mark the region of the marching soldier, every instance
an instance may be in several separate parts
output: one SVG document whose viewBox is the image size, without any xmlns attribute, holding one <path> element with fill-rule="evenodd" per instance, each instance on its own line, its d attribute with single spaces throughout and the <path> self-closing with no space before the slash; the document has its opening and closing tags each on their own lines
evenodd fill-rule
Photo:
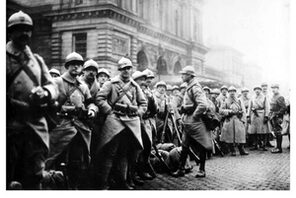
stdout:
<svg viewBox="0 0 296 198">
<path fill-rule="evenodd" d="M 276 148 L 272 150 L 272 153 L 282 153 L 282 135 L 281 133 L 282 129 L 281 125 L 283 121 L 283 116 L 286 110 L 286 106 L 285 99 L 279 92 L 279 85 L 277 84 L 275 84 L 271 86 L 273 94 L 270 104 L 270 112 L 269 119 L 271 123 L 272 129 L 274 131 L 276 138 Z"/>
<path fill-rule="evenodd" d="M 227 97 L 228 99 L 228 88 L 224 85 L 223 85 L 220 90 L 221 92 L 219 96 L 217 98 L 218 105 L 219 109 L 221 107 L 224 102 L 225 104 Z"/>
<path fill-rule="evenodd" d="M 182 112 L 184 112 L 184 116 L 182 118 L 183 127 L 182 142 L 182 149 L 180 159 L 180 166 L 178 170 L 172 176 L 179 177 L 185 175 L 185 167 L 186 159 L 188 155 L 190 146 L 195 146 L 200 153 L 200 165 L 199 170 L 196 175 L 196 177 L 206 177 L 205 169 L 205 165 L 206 155 L 207 150 L 212 150 L 212 145 L 211 136 L 209 132 L 206 128 L 204 123 L 201 118 L 203 113 L 206 112 L 208 106 L 206 97 L 202 90 L 200 85 L 195 78 L 196 76 L 193 66 L 187 66 L 180 72 L 182 75 L 182 80 L 188 84 L 188 86 L 185 94 L 182 108 Z"/>
<path fill-rule="evenodd" d="M 220 114 L 225 117 L 225 121 L 224 121 L 221 133 L 221 141 L 222 141 L 226 142 L 229 146 L 231 153 L 232 156 L 236 156 L 235 146 L 237 145 L 240 153 L 240 155 L 248 155 L 248 154 L 244 149 L 244 144 L 246 143 L 245 128 L 244 124 L 246 121 L 246 115 L 245 106 L 244 106 L 242 101 L 236 97 L 236 91 L 237 91 L 235 87 L 231 86 L 228 90 L 229 92 L 229 96 L 225 102 L 221 105 L 220 110 Z"/>
<path fill-rule="evenodd" d="M 53 68 L 49 70 L 50 75 L 54 78 L 61 76 L 60 75 L 60 71 L 54 68 Z"/>
<path fill-rule="evenodd" d="M 266 146 L 269 147 L 273 147 L 273 145 L 269 142 L 271 141 L 275 138 L 274 137 L 272 133 L 271 128 L 272 128 L 270 122 L 268 122 L 267 127 L 266 144 Z M 264 82 L 264 83 L 261 84 L 262 92 L 269 104 L 270 104 L 271 100 L 271 96 L 269 95 L 268 88 L 268 84 Z"/>
<path fill-rule="evenodd" d="M 146 73 L 147 78 L 146 79 L 146 83 L 148 87 L 146 88 L 150 91 L 152 90 L 150 88 L 153 81 L 155 77 L 154 74 L 151 70 L 147 69 L 146 68 L 143 72 L 145 75 Z"/>
<path fill-rule="evenodd" d="M 59 89 L 60 93 L 58 100 L 59 104 L 58 123 L 57 127 L 52 130 L 50 134 L 50 144 L 51 148 L 48 160 L 47 161 L 47 168 L 52 168 L 61 169 L 60 164 L 62 163 L 66 164 L 69 181 L 69 188 L 76 189 L 83 187 L 86 178 L 84 177 L 90 162 L 90 151 L 91 131 L 87 123 L 88 119 L 94 118 L 98 110 L 94 103 L 87 85 L 79 80 L 78 76 L 81 72 L 84 62 L 82 56 L 75 52 L 71 52 L 66 58 L 65 64 L 66 72 L 60 77 L 54 79 Z"/>
<path fill-rule="evenodd" d="M 101 112 L 106 115 L 106 119 L 102 129 L 96 151 L 101 159 L 97 165 L 97 170 L 96 174 L 97 178 L 97 188 L 102 189 L 108 189 L 109 187 L 108 181 L 111 169 L 113 168 L 114 179 L 117 183 L 117 187 L 120 189 L 134 189 L 127 184 L 128 156 L 137 150 L 141 150 L 143 147 L 141 135 L 140 118 L 146 110 L 147 106 L 147 102 L 141 89 L 137 83 L 131 79 L 132 70 L 133 66 L 131 61 L 126 58 L 121 58 L 118 63 L 118 69 L 120 74 L 109 81 L 106 82 L 98 93 L 96 99 L 96 103 L 99 107 Z"/>
<path fill-rule="evenodd" d="M 98 65 L 93 59 L 89 59 L 91 60 L 86 61 L 83 66 L 83 76 L 80 77 L 80 80 L 86 84 L 88 88 L 93 99 L 94 99 L 96 95 L 100 88 L 98 83 L 96 77 L 98 74 Z"/>
<path fill-rule="evenodd" d="M 102 68 L 98 70 L 98 74 L 97 75 L 99 86 L 101 88 L 105 82 L 109 80 L 110 78 L 110 73 L 107 69 L 103 68 Z"/>
<path fill-rule="evenodd" d="M 150 155 L 153 142 L 153 135 L 155 138 L 155 120 L 154 118 L 157 112 L 157 106 L 153 95 L 152 92 L 147 89 L 147 85 L 146 82 L 147 76 L 145 72 L 136 71 L 132 76 L 135 81 L 135 82 L 139 84 L 144 94 L 147 101 L 147 110 L 143 115 L 141 121 L 141 131 L 144 149 L 141 153 L 139 160 L 138 167 L 138 174 L 142 179 L 146 180 L 150 180 L 156 177 L 155 173 L 150 163 L 149 155 L 150 157 Z"/>
<path fill-rule="evenodd" d="M 265 149 L 266 143 L 266 137 L 267 131 L 266 131 L 268 119 L 269 111 L 269 104 L 266 98 L 267 97 L 262 94 L 262 90 L 260 86 L 253 87 L 256 94 L 255 97 L 251 99 L 248 106 L 249 106 L 247 112 L 247 121 L 250 125 L 250 129 L 249 132 L 251 136 L 253 136 L 254 147 L 249 150 L 257 150 L 258 148 L 258 141 L 262 142 L 261 143 L 261 146 L 263 151 L 267 151 L 266 147 Z"/>
<path fill-rule="evenodd" d="M 47 112 L 46 108 L 51 106 L 58 96 L 58 91 L 55 86 L 49 73 L 48 69 L 43 60 L 39 55 L 33 53 L 28 45 L 31 38 L 33 27 L 33 22 L 30 16 L 20 10 L 9 17 L 7 31 L 11 40 L 6 44 L 6 84 L 7 118 L 6 126 L 7 142 L 7 188 L 14 186 L 25 189 L 41 189 L 41 181 L 49 175 L 44 169 L 44 162 L 48 153 L 49 147 L 49 141 L 48 124 L 46 118 Z"/>
</svg>

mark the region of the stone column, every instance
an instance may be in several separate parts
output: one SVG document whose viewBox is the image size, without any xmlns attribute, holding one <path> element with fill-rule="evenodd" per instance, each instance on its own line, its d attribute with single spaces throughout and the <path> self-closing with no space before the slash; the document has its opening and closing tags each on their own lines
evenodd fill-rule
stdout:
<svg viewBox="0 0 296 198">
<path fill-rule="evenodd" d="M 137 51 L 138 39 L 134 36 L 132 36 L 131 41 L 131 54 L 130 56 L 132 60 L 133 65 L 136 67 L 138 66 L 137 61 Z"/>
</svg>

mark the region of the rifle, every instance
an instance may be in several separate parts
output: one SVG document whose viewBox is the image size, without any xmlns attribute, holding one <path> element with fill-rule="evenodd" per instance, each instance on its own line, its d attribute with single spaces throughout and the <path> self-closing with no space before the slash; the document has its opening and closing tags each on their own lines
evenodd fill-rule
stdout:
<svg viewBox="0 0 296 198">
<path fill-rule="evenodd" d="M 155 151 L 156 157 L 158 158 L 165 169 L 165 171 L 169 174 L 173 173 L 172 172 L 168 165 L 166 163 L 161 155 L 160 155 L 158 150 L 154 142 L 153 145 L 152 145 Z"/>
<path fill-rule="evenodd" d="M 180 135 L 181 134 L 182 134 L 179 130 L 179 129 L 176 124 L 176 121 L 172 113 L 169 114 L 173 125 L 173 129 L 174 129 L 177 136 L 177 137 L 179 144 L 180 146 L 182 142 Z M 189 148 L 189 153 L 194 159 L 194 160 L 198 166 L 199 162 L 200 164 L 200 159 L 194 152 L 190 146 Z"/>
</svg>

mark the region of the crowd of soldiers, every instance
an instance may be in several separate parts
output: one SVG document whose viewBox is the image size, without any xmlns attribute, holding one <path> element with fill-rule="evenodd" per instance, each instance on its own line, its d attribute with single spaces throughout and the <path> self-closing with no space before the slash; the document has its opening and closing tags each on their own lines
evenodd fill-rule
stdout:
<svg viewBox="0 0 296 198">
<path fill-rule="evenodd" d="M 154 86 L 154 73 L 148 69 L 133 72 L 133 65 L 130 59 L 123 57 L 118 61 L 119 74 L 111 78 L 110 72 L 104 68 L 100 68 L 97 62 L 91 59 L 85 61 L 80 54 L 73 52 L 66 57 L 64 66 L 66 70 L 62 75 L 58 69 L 49 70 L 41 57 L 33 53 L 28 45 L 34 25 L 30 16 L 20 11 L 12 15 L 8 21 L 8 30 L 10 41 L 6 44 L 7 110 L 7 189 L 133 189 L 138 185 L 143 185 L 144 181 L 154 179 L 158 173 L 165 172 L 174 177 L 181 177 L 192 171 L 192 159 L 199 167 L 195 177 L 206 177 L 205 162 L 214 154 L 224 155 L 228 153 L 233 156 L 237 155 L 234 147 L 238 147 L 240 155 L 248 155 L 244 147 L 246 143 L 252 150 L 261 149 L 265 151 L 272 137 L 276 139 L 276 145 L 272 153 L 282 153 L 282 127 L 283 117 L 290 110 L 286 106 L 284 97 L 279 94 L 279 85 L 271 85 L 273 93 L 271 98 L 267 92 L 267 84 L 254 87 L 255 96 L 250 99 L 248 95 L 249 90 L 243 89 L 239 98 L 237 88 L 224 86 L 219 90 L 201 86 L 197 79 L 193 66 L 185 66 L 180 73 L 183 84 L 171 86 L 163 81 L 157 82 Z"/>
</svg>

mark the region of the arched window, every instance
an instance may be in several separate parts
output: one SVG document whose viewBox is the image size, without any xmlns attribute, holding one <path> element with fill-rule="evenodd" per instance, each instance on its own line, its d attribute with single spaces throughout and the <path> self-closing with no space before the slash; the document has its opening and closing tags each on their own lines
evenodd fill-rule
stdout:
<svg viewBox="0 0 296 198">
<path fill-rule="evenodd" d="M 158 74 L 163 75 L 164 75 L 168 74 L 167 69 L 167 64 L 163 57 L 162 56 L 160 57 L 159 58 L 157 62 L 157 70 Z"/>
<path fill-rule="evenodd" d="M 179 74 L 180 70 L 181 72 L 182 67 L 179 61 L 177 61 L 174 66 L 174 72 L 175 74 Z"/>
<path fill-rule="evenodd" d="M 146 55 L 144 51 L 139 51 L 137 55 L 138 70 L 141 71 L 145 70 L 148 66 L 148 60 Z"/>
</svg>

